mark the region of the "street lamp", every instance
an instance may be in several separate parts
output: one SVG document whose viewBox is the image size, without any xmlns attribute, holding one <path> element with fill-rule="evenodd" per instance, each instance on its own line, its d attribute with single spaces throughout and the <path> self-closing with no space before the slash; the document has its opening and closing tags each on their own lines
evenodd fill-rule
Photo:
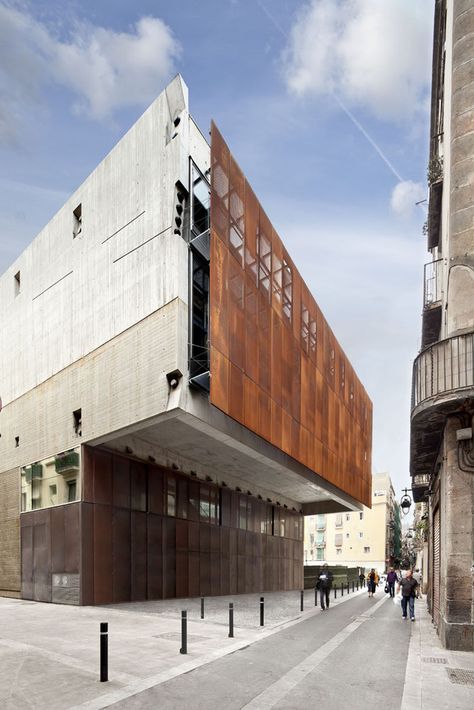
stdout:
<svg viewBox="0 0 474 710">
<path fill-rule="evenodd" d="M 400 503 L 400 507 L 402 511 L 403 515 L 407 515 L 410 509 L 412 501 L 411 497 L 407 494 L 409 489 L 405 488 L 404 493 L 401 498 Z"/>
</svg>

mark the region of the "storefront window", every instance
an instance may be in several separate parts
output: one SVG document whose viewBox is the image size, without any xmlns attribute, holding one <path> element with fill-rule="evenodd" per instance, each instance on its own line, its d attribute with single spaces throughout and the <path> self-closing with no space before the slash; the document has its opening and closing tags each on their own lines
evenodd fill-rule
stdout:
<svg viewBox="0 0 474 710">
<path fill-rule="evenodd" d="M 80 448 L 75 448 L 21 468 L 21 508 L 22 512 L 46 508 L 73 502 L 79 500 L 80 494 Z"/>
</svg>

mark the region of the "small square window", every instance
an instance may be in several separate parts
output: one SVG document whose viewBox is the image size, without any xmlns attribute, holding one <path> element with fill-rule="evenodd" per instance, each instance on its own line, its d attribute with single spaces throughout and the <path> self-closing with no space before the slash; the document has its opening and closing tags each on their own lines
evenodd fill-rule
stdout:
<svg viewBox="0 0 474 710">
<path fill-rule="evenodd" d="M 19 270 L 14 276 L 14 293 L 15 297 L 20 294 L 21 288 L 21 273 Z"/>
<path fill-rule="evenodd" d="M 348 533 L 346 533 L 346 538 L 349 538 L 350 536 L 350 534 Z"/>
<path fill-rule="evenodd" d="M 363 520 L 363 512 L 360 512 L 359 515 L 359 519 L 362 520 Z"/>
<path fill-rule="evenodd" d="M 350 515 L 348 512 L 346 515 L 346 521 L 350 521 Z"/>
<path fill-rule="evenodd" d="M 368 547 L 364 547 L 364 553 L 370 553 L 370 547 L 366 546 Z"/>
<path fill-rule="evenodd" d="M 20 442 L 20 438 L 19 436 L 15 436 L 15 447 L 19 447 Z"/>
<path fill-rule="evenodd" d="M 359 532 L 359 538 L 363 538 L 363 532 Z"/>
</svg>

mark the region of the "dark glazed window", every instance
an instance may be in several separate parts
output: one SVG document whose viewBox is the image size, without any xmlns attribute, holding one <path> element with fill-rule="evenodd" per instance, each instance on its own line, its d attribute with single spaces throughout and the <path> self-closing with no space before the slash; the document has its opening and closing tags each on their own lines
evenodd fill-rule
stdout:
<svg viewBox="0 0 474 710">
<path fill-rule="evenodd" d="M 167 515 L 174 517 L 176 516 L 176 480 L 173 476 L 168 476 L 166 483 L 166 495 Z"/>
<path fill-rule="evenodd" d="M 192 333 L 191 356 L 191 377 L 201 374 L 205 372 L 209 371 L 209 344 L 208 340 L 209 324 L 209 264 L 201 257 L 197 254 L 193 252 L 192 257 L 193 278 L 192 285 Z"/>
<path fill-rule="evenodd" d="M 191 226 L 194 237 L 201 234 L 209 229 L 210 221 L 210 185 L 193 163 L 192 168 L 192 190 L 191 213 Z"/>
<path fill-rule="evenodd" d="M 292 308 L 293 296 L 292 292 L 293 288 L 293 281 L 292 270 L 287 261 L 283 258 L 282 279 L 283 309 L 283 314 L 291 323 L 292 315 Z"/>
<path fill-rule="evenodd" d="M 68 500 L 68 502 L 73 502 L 77 500 L 77 483 L 76 479 L 74 479 L 67 482 Z"/>
<path fill-rule="evenodd" d="M 271 292 L 270 288 L 271 276 L 271 266 L 272 260 L 271 243 L 263 233 L 259 232 L 257 241 L 258 251 L 259 277 L 259 286 L 267 295 L 269 301 L 271 298 Z"/>
</svg>

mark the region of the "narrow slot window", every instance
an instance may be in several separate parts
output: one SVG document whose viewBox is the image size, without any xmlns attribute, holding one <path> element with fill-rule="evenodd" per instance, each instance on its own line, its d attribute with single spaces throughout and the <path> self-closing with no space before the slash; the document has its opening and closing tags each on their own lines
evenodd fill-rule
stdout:
<svg viewBox="0 0 474 710">
<path fill-rule="evenodd" d="M 82 230 L 82 204 L 79 204 L 73 211 L 73 238 L 75 238 L 81 234 Z"/>
<path fill-rule="evenodd" d="M 73 422 L 75 434 L 78 436 L 82 436 L 82 411 L 83 410 L 80 409 L 73 411 Z"/>
<path fill-rule="evenodd" d="M 21 273 L 19 270 L 14 276 L 14 291 L 15 297 L 20 294 L 21 288 Z"/>
</svg>

